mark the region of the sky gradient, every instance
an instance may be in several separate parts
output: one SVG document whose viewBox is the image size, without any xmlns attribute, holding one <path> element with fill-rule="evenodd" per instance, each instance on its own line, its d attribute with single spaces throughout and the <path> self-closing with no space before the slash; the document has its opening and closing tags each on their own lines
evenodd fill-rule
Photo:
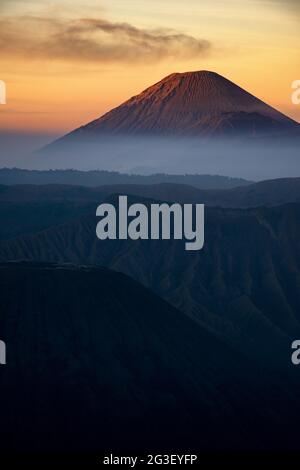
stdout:
<svg viewBox="0 0 300 470">
<path fill-rule="evenodd" d="M 0 130 L 62 134 L 97 117 L 171 73 L 195 70 L 211 70 L 220 73 L 265 101 L 300 122 L 300 107 L 291 103 L 291 83 L 300 77 L 300 35 L 299 31 L 300 11 L 300 1 L 263 0 L 185 0 L 118 0 L 28 1 L 0 0 L 0 79 L 7 83 L 7 105 L 0 107 Z"/>
</svg>

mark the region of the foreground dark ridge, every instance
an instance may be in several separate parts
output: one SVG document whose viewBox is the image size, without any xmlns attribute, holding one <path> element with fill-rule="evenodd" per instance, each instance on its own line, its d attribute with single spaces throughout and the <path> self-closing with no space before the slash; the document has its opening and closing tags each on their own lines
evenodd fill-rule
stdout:
<svg viewBox="0 0 300 470">
<path fill-rule="evenodd" d="M 44 450 L 70 452 L 75 456 L 78 451 L 110 452 L 125 451 L 138 452 L 183 450 L 260 449 L 297 448 L 295 429 L 298 425 L 299 405 L 293 384 L 294 378 L 280 377 L 256 363 L 250 361 L 180 312 L 128 277 L 106 269 L 44 264 L 8 263 L 0 265 L 0 314 L 1 332 L 9 351 L 7 365 L 0 369 L 1 408 L 0 451 L 25 452 Z"/>
</svg>

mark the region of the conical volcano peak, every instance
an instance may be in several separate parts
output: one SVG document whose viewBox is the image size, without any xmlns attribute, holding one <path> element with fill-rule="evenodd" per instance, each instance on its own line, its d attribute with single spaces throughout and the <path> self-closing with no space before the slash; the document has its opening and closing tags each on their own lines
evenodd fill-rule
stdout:
<svg viewBox="0 0 300 470">
<path fill-rule="evenodd" d="M 165 81 L 175 79 L 177 78 L 182 80 L 183 79 L 188 79 L 199 80 L 199 81 L 207 79 L 218 79 L 227 80 L 226 78 L 216 72 L 212 71 L 205 70 L 202 70 L 198 71 L 176 72 L 167 76 L 160 81 Z"/>
<path fill-rule="evenodd" d="M 157 102 L 162 99 L 164 99 L 170 94 L 174 97 L 175 94 L 178 98 L 181 95 L 187 102 L 190 107 L 189 96 L 198 97 L 203 97 L 209 93 L 211 96 L 215 94 L 219 88 L 224 90 L 232 83 L 217 73 L 208 71 L 193 71 L 195 72 L 174 73 L 166 77 L 154 85 L 148 88 L 138 95 L 129 100 L 130 103 L 136 102 L 155 96 L 155 101 Z"/>
<path fill-rule="evenodd" d="M 203 70 L 204 71 L 192 71 L 180 73 L 174 73 L 166 77 L 155 85 L 165 84 L 167 83 L 176 87 L 184 85 L 189 87 L 195 90 L 196 88 L 201 89 L 203 93 L 207 92 L 211 87 L 212 91 L 223 88 L 224 92 L 227 87 L 240 88 L 232 82 L 216 72 Z M 152 87 L 150 87 L 144 91 L 151 90 Z"/>
<path fill-rule="evenodd" d="M 217 73 L 213 71 L 203 70 L 199 71 L 197 71 L 179 72 L 173 73 L 163 79 L 164 80 L 172 79 L 173 78 L 186 79 L 197 80 L 199 81 L 207 79 L 216 80 L 220 79 L 224 80 L 228 80 L 226 78 Z"/>
<path fill-rule="evenodd" d="M 269 116 L 273 116 L 274 112 L 278 114 L 277 118 L 280 120 L 284 117 L 268 106 L 264 103 L 229 80 L 215 72 L 206 71 L 201 71 L 178 73 L 171 74 L 156 84 L 150 87 L 140 94 L 128 101 L 128 104 L 136 104 L 149 99 L 153 100 L 157 103 L 172 104 L 172 109 L 168 109 L 170 113 L 175 111 L 183 113 L 191 113 L 195 116 L 200 117 L 207 116 L 214 116 L 217 114 L 241 112 L 250 113 L 257 112 Z"/>
<path fill-rule="evenodd" d="M 171 74 L 98 119 L 74 131 L 62 140 L 69 140 L 73 138 L 96 137 L 109 134 L 118 135 L 165 135 L 184 136 L 247 135 L 253 136 L 274 134 L 300 128 L 298 124 L 229 80 L 215 72 L 205 70 Z"/>
</svg>

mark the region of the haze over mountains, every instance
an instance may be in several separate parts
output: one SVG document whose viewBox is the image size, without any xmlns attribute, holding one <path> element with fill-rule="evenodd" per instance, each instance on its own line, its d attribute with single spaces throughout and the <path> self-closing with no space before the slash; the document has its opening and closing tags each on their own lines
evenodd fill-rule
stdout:
<svg viewBox="0 0 300 470">
<path fill-rule="evenodd" d="M 31 168 L 45 169 L 52 168 L 65 168 L 115 170 L 123 172 L 149 175 L 155 173 L 180 174 L 184 173 L 217 174 L 253 180 L 283 177 L 300 176 L 300 167 L 298 155 L 300 128 L 299 124 L 225 78 L 213 72 L 201 71 L 200 72 L 176 73 L 169 76 L 102 116 L 60 138 L 40 151 L 32 161 Z"/>
<path fill-rule="evenodd" d="M 193 174 L 229 176 L 249 180 L 258 180 L 285 177 L 300 176 L 299 147 L 300 125 L 233 83 L 216 73 L 203 71 L 171 75 L 97 119 L 79 128 L 28 156 L 19 144 L 17 155 L 11 155 L 11 142 L 15 140 L 13 134 L 2 143 L 0 166 L 45 170 L 54 169 L 102 170 L 143 175 L 149 175 L 165 173 L 171 175 Z"/>
</svg>

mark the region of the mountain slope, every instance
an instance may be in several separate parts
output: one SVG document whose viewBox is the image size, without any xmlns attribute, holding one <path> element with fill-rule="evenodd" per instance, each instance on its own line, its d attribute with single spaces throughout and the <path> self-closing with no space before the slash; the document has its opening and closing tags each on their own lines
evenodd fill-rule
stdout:
<svg viewBox="0 0 300 470">
<path fill-rule="evenodd" d="M 46 230 L 36 234 L 26 235 L 0 242 L 0 260 L 29 260 L 103 265 L 129 275 L 145 285 L 200 323 L 225 339 L 228 343 L 250 355 L 284 368 L 288 362 L 286 356 L 291 341 L 300 331 L 300 320 L 298 308 L 300 301 L 300 255 L 298 242 L 300 214 L 300 204 L 294 204 L 270 208 L 260 208 L 248 210 L 206 209 L 205 242 L 204 249 L 195 253 L 186 252 L 182 241 L 140 241 L 120 240 L 98 241 L 95 232 L 97 220 L 95 215 L 87 215 L 76 220 Z"/>
<path fill-rule="evenodd" d="M 300 128 L 298 124 L 225 78 L 213 72 L 201 71 L 197 72 L 177 73 L 168 76 L 159 82 L 92 122 L 75 130 L 67 136 L 60 139 L 57 143 L 77 142 L 76 140 L 88 139 L 104 135 L 173 135 L 182 136 L 241 135 L 257 135 L 281 132 Z"/>
<path fill-rule="evenodd" d="M 288 179 L 271 180 L 229 190 L 200 190 L 191 186 L 175 184 L 141 185 L 107 185 L 100 187 L 90 188 L 79 186 L 53 185 L 32 185 L 0 186 L 0 240 L 5 240 L 29 233 L 37 233 L 47 228 L 56 226 L 68 221 L 78 219 L 85 214 L 95 214 L 96 206 L 114 194 L 122 194 L 171 202 L 190 203 L 203 203 L 208 206 L 235 208 L 242 208 L 263 206 L 273 206 L 296 202 L 300 202 L 300 178 L 292 178 Z"/>
<path fill-rule="evenodd" d="M 294 440 L 288 442 L 286 427 L 292 430 L 298 406 L 296 395 L 289 391 L 286 382 L 280 384 L 272 373 L 265 374 L 259 364 L 253 364 L 181 313 L 126 276 L 105 269 L 43 264 L 10 263 L 0 265 L 0 321 L 2 338 L 6 339 L 8 350 L 8 363 L 0 371 L 1 408 L 0 447 L 2 454 L 6 450 L 31 452 L 41 450 L 70 452 L 73 459 L 78 451 L 94 450 L 99 460 L 99 452 L 142 451 L 147 452 L 163 448 L 166 453 L 172 449 L 193 450 L 237 448 L 269 448 L 281 440 L 282 448 L 295 445 Z M 275 382 L 277 395 L 271 396 Z"/>
</svg>

